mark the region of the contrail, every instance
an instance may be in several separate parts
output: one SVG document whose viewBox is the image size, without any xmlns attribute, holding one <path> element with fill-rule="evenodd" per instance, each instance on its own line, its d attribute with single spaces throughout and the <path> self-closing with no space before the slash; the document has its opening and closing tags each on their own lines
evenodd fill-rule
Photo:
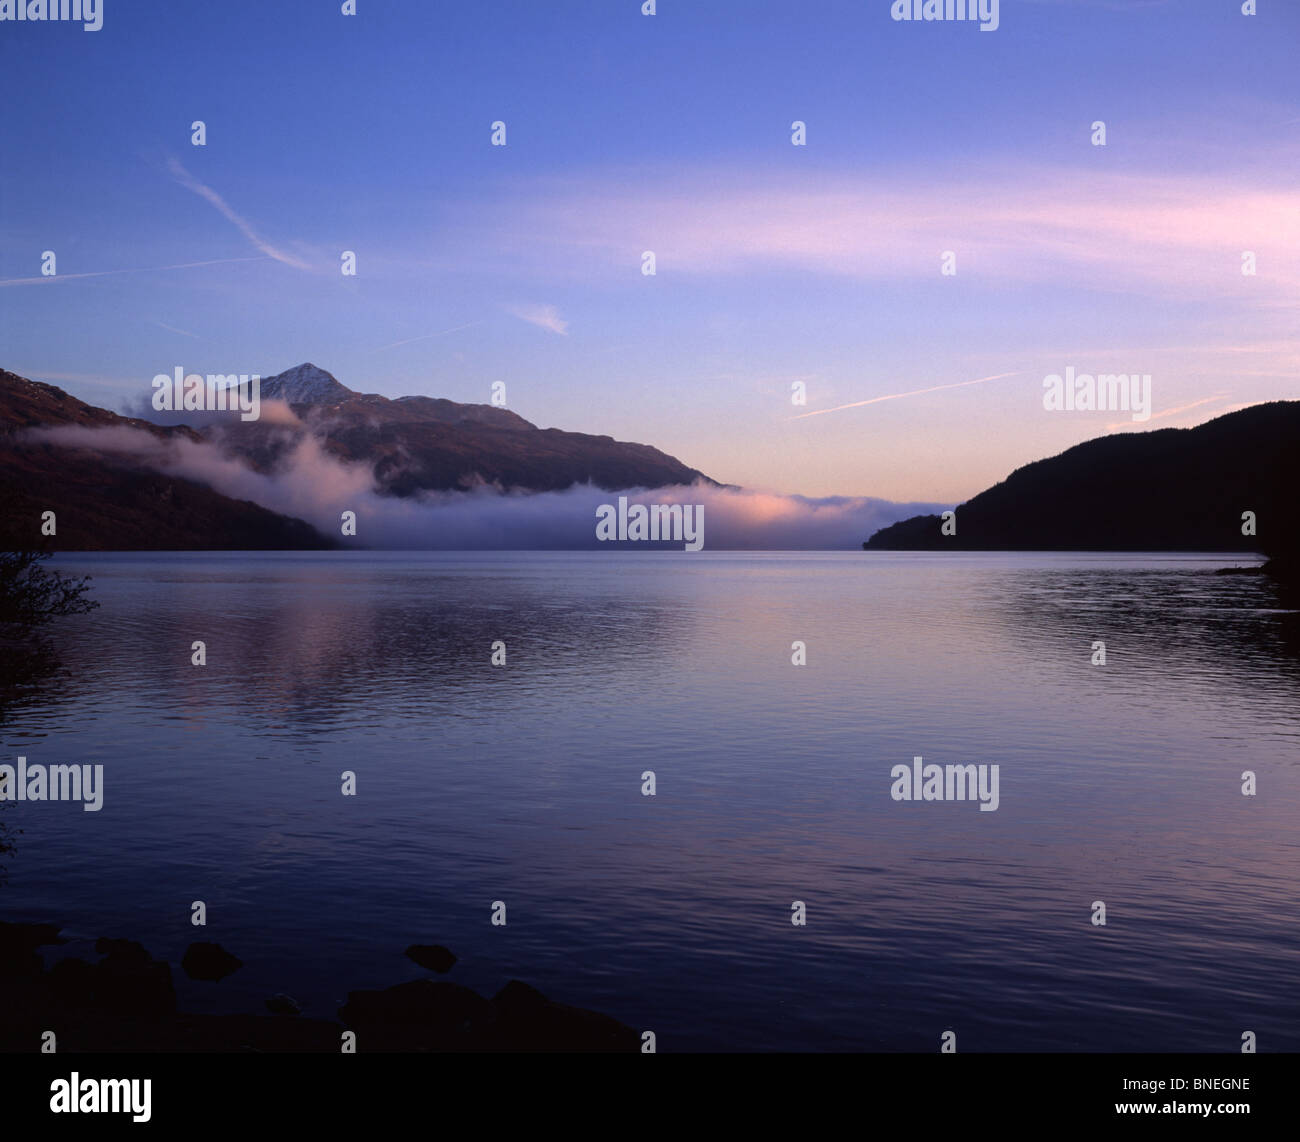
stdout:
<svg viewBox="0 0 1300 1142">
<path fill-rule="evenodd" d="M 1231 394 L 1221 393 L 1208 397 L 1199 399 L 1187 404 L 1153 414 L 1149 419 L 1157 419 L 1165 418 L 1183 413 L 1195 408 L 1211 403 L 1216 403 L 1228 399 Z M 1107 431 L 1113 431 L 1119 428 L 1130 428 L 1133 422 L 1117 422 L 1119 423 L 1106 425 Z"/>
<path fill-rule="evenodd" d="M 129 268 L 14 279 L 0 280 L 0 286 L 9 286 L 29 284 L 54 283 L 60 281 L 118 274 L 145 272 L 154 272 L 229 263 L 266 260 L 258 255 L 248 257 L 219 259 L 154 267 Z"/>
<path fill-rule="evenodd" d="M 399 341 L 378 348 L 371 351 L 375 353 L 418 341 L 437 337 L 471 327 L 483 323 L 479 320 L 459 326 L 433 333 Z"/>
<path fill-rule="evenodd" d="M 789 419 L 800 419 L 896 399 L 977 384 L 1013 376 L 1024 375 L 1024 372 L 1009 372 L 957 383 L 936 386 L 895 394 L 885 395 L 843 405 L 796 415 Z"/>
<path fill-rule="evenodd" d="M 176 181 L 207 201 L 239 229 L 251 243 L 269 257 L 298 269 L 310 270 L 311 266 L 297 258 L 279 249 L 261 237 L 248 221 L 234 211 L 218 193 L 193 176 L 174 158 L 168 158 L 168 168 Z"/>
<path fill-rule="evenodd" d="M 195 339 L 204 339 L 190 332 L 170 325 L 155 319 L 152 323 L 168 331 L 186 336 Z"/>
</svg>

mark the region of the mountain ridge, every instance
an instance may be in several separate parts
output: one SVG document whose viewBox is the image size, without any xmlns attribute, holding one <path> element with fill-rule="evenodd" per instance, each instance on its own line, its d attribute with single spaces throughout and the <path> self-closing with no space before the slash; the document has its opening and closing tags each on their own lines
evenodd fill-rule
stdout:
<svg viewBox="0 0 1300 1142">
<path fill-rule="evenodd" d="M 380 493 L 403 497 L 427 491 L 463 491 L 487 485 L 502 491 L 558 491 L 588 483 L 606 491 L 689 485 L 700 482 L 719 488 L 724 485 L 651 445 L 536 425 L 508 409 L 420 395 L 392 398 L 353 391 L 317 365 L 305 362 L 259 382 L 262 400 L 285 400 L 299 422 L 287 425 L 278 418 L 247 422 L 228 420 L 202 430 L 204 436 L 260 471 L 272 473 L 280 469 L 304 434 L 318 436 L 326 452 L 343 462 L 372 464 Z"/>
</svg>

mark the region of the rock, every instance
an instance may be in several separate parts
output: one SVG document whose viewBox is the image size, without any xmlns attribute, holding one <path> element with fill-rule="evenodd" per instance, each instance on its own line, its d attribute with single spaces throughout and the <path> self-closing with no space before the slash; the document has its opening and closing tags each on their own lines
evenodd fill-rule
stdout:
<svg viewBox="0 0 1300 1142">
<path fill-rule="evenodd" d="M 59 927 L 53 924 L 0 922 L 0 976 L 29 979 L 39 976 L 44 968 L 42 957 L 36 950 L 40 946 L 66 942 L 58 939 Z"/>
<path fill-rule="evenodd" d="M 231 974 L 243 966 L 243 962 L 216 943 L 210 942 L 195 942 L 189 946 L 182 960 L 182 968 L 191 979 L 215 982 Z"/>
<path fill-rule="evenodd" d="M 440 945 L 410 945 L 405 952 L 406 956 L 422 967 L 440 974 L 446 974 L 457 961 L 457 957 L 446 948 Z"/>
<path fill-rule="evenodd" d="M 550 1001 L 535 989 L 517 980 L 511 980 L 491 1001 L 495 1018 L 491 1024 L 491 1038 L 484 1045 L 487 1049 L 510 1051 L 581 1052 L 635 1052 L 640 1050 L 640 1037 L 634 1029 L 608 1016 Z"/>
<path fill-rule="evenodd" d="M 47 923 L 24 923 L 0 922 L 0 954 L 11 947 L 29 951 L 43 945 L 61 944 L 67 942 L 59 938 L 60 926 Z"/>
<path fill-rule="evenodd" d="M 78 1007 L 88 1007 L 93 1004 L 97 971 L 97 967 L 81 959 L 71 958 L 54 963 L 47 975 L 45 982 L 59 1002 Z"/>
<path fill-rule="evenodd" d="M 140 965 L 150 961 L 149 952 L 140 944 L 132 940 L 101 937 L 95 942 L 95 951 L 102 956 L 113 958 L 121 963 Z"/>
<path fill-rule="evenodd" d="M 64 982 L 77 987 L 88 977 L 93 989 L 91 1004 L 101 1009 L 128 1015 L 161 1015 L 174 1013 L 177 1006 L 170 965 L 165 962 L 152 959 L 140 944 L 128 940 L 101 939 L 96 944 L 96 951 L 105 953 L 103 959 L 92 968 L 93 976 L 87 977 L 78 969 L 72 969 Z"/>
<path fill-rule="evenodd" d="M 174 1050 L 207 1053 L 249 1052 L 270 1053 L 339 1053 L 343 1028 L 336 1022 L 304 1018 L 286 1018 L 263 1015 L 184 1015 L 176 1018 L 169 1030 Z"/>
<path fill-rule="evenodd" d="M 523 1013 L 536 1012 L 549 1003 L 546 997 L 538 990 L 518 980 L 511 980 L 493 997 L 492 1002 L 498 1010 L 508 1013 Z"/>
<path fill-rule="evenodd" d="M 170 964 L 152 958 L 141 943 L 104 936 L 94 943 L 99 962 L 76 958 L 59 959 L 46 971 L 36 948 L 61 941 L 55 925 L 0 923 L 0 986 L 0 1017 L 0 1052 L 28 1052 L 48 1029 L 57 1032 L 59 1052 L 338 1052 L 344 1029 L 352 1029 L 365 1052 L 409 1051 L 639 1051 L 639 1033 L 609 1017 L 554 1002 L 529 985 L 512 979 L 490 1001 L 468 988 L 442 980 L 420 979 L 383 990 L 353 991 L 339 1011 L 344 1023 L 306 1018 L 293 997 L 280 993 L 264 1001 L 270 1015 L 206 1015 L 178 1013 Z M 182 964 L 190 978 L 217 980 L 240 968 L 243 962 L 214 943 L 196 942 L 187 949 Z M 452 953 L 437 946 L 411 946 L 411 958 L 434 971 L 456 962 Z M 22 971 L 5 968 L 16 962 Z"/>
<path fill-rule="evenodd" d="M 388 1050 L 462 1050 L 476 1042 L 481 1027 L 491 1016 L 490 1003 L 472 990 L 450 982 L 421 979 L 379 991 L 366 990 L 349 992 L 347 1001 L 339 1010 L 339 1016 L 368 1044 L 367 1049 Z"/>
<path fill-rule="evenodd" d="M 416 980 L 379 991 L 365 990 L 349 992 L 347 1003 L 340 1010 L 340 1015 L 350 1024 L 381 1022 L 399 1024 L 435 1024 L 441 1026 L 459 1026 L 469 1019 L 486 1013 L 488 1002 L 472 990 L 449 982 Z"/>
<path fill-rule="evenodd" d="M 301 1007 L 292 997 L 279 993 L 264 1001 L 266 1008 L 274 1014 L 295 1016 L 301 1014 Z"/>
</svg>

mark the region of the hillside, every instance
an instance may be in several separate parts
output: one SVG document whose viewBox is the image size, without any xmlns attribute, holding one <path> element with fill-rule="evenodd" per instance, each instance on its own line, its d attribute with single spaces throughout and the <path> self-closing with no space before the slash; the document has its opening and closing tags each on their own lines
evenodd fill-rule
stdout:
<svg viewBox="0 0 1300 1142">
<path fill-rule="evenodd" d="M 198 435 L 183 427 L 164 428 L 89 405 L 56 387 L 0 370 L 0 502 L 4 507 L 3 536 L 5 543 L 42 545 L 41 521 L 44 511 L 56 512 L 57 533 L 47 541 L 51 550 L 229 550 L 318 549 L 333 545 L 307 524 L 248 502 L 230 499 L 195 481 L 160 474 L 126 457 L 26 440 L 22 433 L 28 428 L 70 426 L 139 429 L 164 441 L 178 437 L 198 441 Z"/>
<path fill-rule="evenodd" d="M 877 531 L 863 546 L 870 550 L 1191 550 L 1265 553 L 1287 562 L 1296 559 L 1298 515 L 1294 497 L 1300 484 L 1300 402 L 1270 402 L 1230 413 L 1193 428 L 1117 434 L 1082 443 L 1055 457 L 1028 464 L 956 509 L 957 534 L 944 537 L 936 515 L 913 517 Z M 1256 513 L 1257 537 L 1242 535 L 1242 514 L 1248 510 Z"/>
</svg>

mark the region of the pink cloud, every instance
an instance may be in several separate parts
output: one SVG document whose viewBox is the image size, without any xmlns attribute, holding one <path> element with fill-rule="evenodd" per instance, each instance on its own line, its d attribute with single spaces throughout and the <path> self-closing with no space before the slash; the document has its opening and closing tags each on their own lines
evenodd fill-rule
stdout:
<svg viewBox="0 0 1300 1142">
<path fill-rule="evenodd" d="M 495 232 L 501 258 L 537 260 L 551 276 L 580 255 L 632 273 L 645 249 L 656 252 L 659 274 L 731 275 L 766 269 L 885 280 L 938 278 L 941 252 L 955 251 L 958 275 L 1005 282 L 1058 282 L 1165 295 L 1241 297 L 1244 282 L 1262 304 L 1293 303 L 1300 267 L 1290 252 L 1300 240 L 1300 190 L 1266 187 L 1244 176 L 1238 181 L 1179 175 L 1131 175 L 1084 169 L 1068 172 L 1004 168 L 928 175 L 821 176 L 814 182 L 778 175 L 756 178 L 703 172 L 634 177 L 610 173 L 579 182 L 540 183 L 513 228 L 475 227 L 473 233 Z M 1244 279 L 1240 270 L 1244 250 L 1253 250 L 1260 260 L 1257 276 Z"/>
</svg>

